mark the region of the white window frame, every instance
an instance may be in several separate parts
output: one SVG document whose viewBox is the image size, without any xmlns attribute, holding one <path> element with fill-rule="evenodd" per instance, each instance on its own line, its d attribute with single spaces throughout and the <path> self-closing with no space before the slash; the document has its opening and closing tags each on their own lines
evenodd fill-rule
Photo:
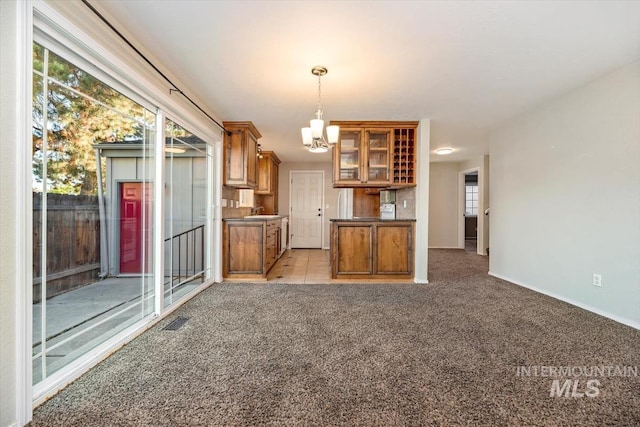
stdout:
<svg viewBox="0 0 640 427">
<path fill-rule="evenodd" d="M 26 141 L 30 141 L 32 87 L 30 83 L 32 74 L 32 46 L 34 40 L 150 110 L 156 112 L 157 128 L 156 137 L 155 182 L 164 182 L 164 119 L 169 118 L 197 135 L 212 147 L 214 166 L 208 173 L 213 193 L 209 206 L 210 244 L 207 249 L 212 270 L 212 278 L 201 286 L 200 291 L 212 283 L 221 281 L 221 230 L 222 132 L 200 112 L 190 106 L 156 82 L 151 81 L 86 34 L 59 12 L 41 0 L 25 0 L 24 40 L 20 40 L 24 62 L 25 95 L 24 120 L 21 124 Z M 21 348 L 17 352 L 19 359 L 17 397 L 17 412 L 23 415 L 24 424 L 31 419 L 33 407 L 41 403 L 111 354 L 113 350 L 134 338 L 162 318 L 168 315 L 189 299 L 183 299 L 180 303 L 165 308 L 162 299 L 163 257 L 162 233 L 154 242 L 154 267 L 156 296 L 154 319 L 144 318 L 121 333 L 106 341 L 63 369 L 51 375 L 36 386 L 32 386 L 31 364 L 32 330 L 32 286 L 23 286 L 24 307 L 17 307 L 19 318 L 25 319 L 23 324 L 15 326 L 21 337 L 25 337 Z M 31 144 L 24 144 L 24 149 L 20 154 L 22 161 L 19 166 L 25 183 L 22 187 L 22 205 L 26 214 L 23 232 L 25 261 L 21 266 L 24 283 L 32 284 L 32 274 L 28 260 L 32 257 L 32 232 L 31 217 L 32 201 L 28 196 L 31 192 Z M 163 224 L 164 209 L 155 209 L 154 220 L 158 224 Z M 162 186 L 155 185 L 155 197 L 159 204 L 163 199 Z M 138 60 L 132 50 L 132 60 Z M 111 31 L 105 26 L 105 33 Z"/>
<path fill-rule="evenodd" d="M 478 183 L 465 183 L 465 216 L 471 217 L 478 216 L 479 200 L 479 188 Z M 472 204 L 470 208 L 468 204 L 470 200 Z M 471 201 L 469 198 L 470 193 L 471 195 Z"/>
</svg>

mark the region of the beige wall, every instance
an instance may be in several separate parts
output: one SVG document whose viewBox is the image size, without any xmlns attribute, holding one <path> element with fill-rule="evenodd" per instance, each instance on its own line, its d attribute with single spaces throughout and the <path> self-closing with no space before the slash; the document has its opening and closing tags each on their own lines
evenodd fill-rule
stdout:
<svg viewBox="0 0 640 427">
<path fill-rule="evenodd" d="M 486 255 L 486 249 L 489 245 L 489 217 L 484 215 L 484 211 L 489 205 L 489 155 L 475 157 L 466 161 L 458 162 L 431 162 L 430 178 L 429 241 L 429 247 L 436 248 L 464 248 L 464 241 L 459 241 L 464 232 L 464 224 L 462 214 L 463 210 L 461 188 L 460 173 L 472 169 L 477 169 L 479 176 L 479 189 L 478 240 L 478 253 Z"/>
<path fill-rule="evenodd" d="M 330 223 L 329 219 L 337 217 L 337 204 L 339 189 L 332 188 L 332 163 L 328 162 L 316 163 L 311 162 L 301 163 L 281 163 L 279 167 L 279 213 L 282 215 L 289 215 L 290 209 L 290 171 L 324 171 L 324 196 L 323 249 L 329 249 L 330 245 Z"/>
<path fill-rule="evenodd" d="M 459 215 L 458 192 L 459 163 L 455 162 L 435 162 L 430 164 L 429 195 L 429 247 L 438 248 L 458 248 L 458 223 Z"/>
<path fill-rule="evenodd" d="M 491 133 L 491 231 L 490 270 L 492 274 L 631 325 L 640 328 L 640 114 L 640 62 L 635 62 L 566 94 L 506 123 Z M 593 273 L 601 274 L 602 287 L 593 286 Z"/>
</svg>

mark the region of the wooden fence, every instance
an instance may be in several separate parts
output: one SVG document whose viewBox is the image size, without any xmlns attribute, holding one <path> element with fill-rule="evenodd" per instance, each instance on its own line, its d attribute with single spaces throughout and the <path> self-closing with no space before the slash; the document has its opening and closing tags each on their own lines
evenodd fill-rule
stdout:
<svg viewBox="0 0 640 427">
<path fill-rule="evenodd" d="M 82 196 L 47 194 L 47 244 L 46 263 L 47 299 L 65 292 L 78 288 L 96 281 L 100 270 L 100 222 L 97 196 Z M 33 193 L 33 303 L 41 302 L 42 266 L 41 262 L 42 218 L 42 193 Z"/>
</svg>

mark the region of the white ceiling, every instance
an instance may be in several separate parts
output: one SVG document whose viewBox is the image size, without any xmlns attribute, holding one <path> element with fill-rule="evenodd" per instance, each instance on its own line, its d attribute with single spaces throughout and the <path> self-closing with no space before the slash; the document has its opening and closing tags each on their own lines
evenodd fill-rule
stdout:
<svg viewBox="0 0 640 427">
<path fill-rule="evenodd" d="M 309 72 L 314 65 L 325 65 L 330 72 L 322 79 L 322 94 L 325 120 L 408 120 L 431 119 L 431 149 L 449 145 L 457 150 L 445 160 L 462 160 L 489 152 L 488 131 L 505 121 L 640 57 L 640 1 L 627 1 L 280 1 L 90 0 L 95 6 L 105 12 L 163 66 L 182 81 L 182 89 L 202 101 L 203 107 L 224 120 L 251 120 L 263 135 L 261 142 L 265 149 L 274 150 L 283 161 L 328 161 L 331 156 L 307 153 L 301 146 L 300 130 L 314 114 L 317 98 L 317 79 Z"/>
</svg>

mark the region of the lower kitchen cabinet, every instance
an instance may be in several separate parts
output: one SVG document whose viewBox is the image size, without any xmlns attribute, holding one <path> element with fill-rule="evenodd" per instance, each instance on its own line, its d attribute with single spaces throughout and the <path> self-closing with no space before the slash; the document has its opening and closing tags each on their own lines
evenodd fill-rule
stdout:
<svg viewBox="0 0 640 427">
<path fill-rule="evenodd" d="M 369 275 L 373 274 L 373 249 L 372 245 L 374 226 L 364 224 L 360 225 L 356 224 L 339 224 L 335 226 L 335 258 L 334 265 L 335 269 L 338 274 L 358 274 Z"/>
<path fill-rule="evenodd" d="M 225 266 L 226 273 L 237 274 L 262 274 L 263 270 L 264 262 L 263 248 L 265 240 L 264 231 L 264 224 L 261 222 L 227 222 L 225 228 L 226 232 L 225 247 L 227 256 Z"/>
<path fill-rule="evenodd" d="M 413 223 L 397 224 L 382 223 L 377 225 L 376 230 L 376 241 L 375 262 L 377 274 L 408 275 L 413 276 Z"/>
<path fill-rule="evenodd" d="M 281 255 L 281 219 L 240 219 L 225 219 L 223 230 L 223 277 L 227 278 L 248 279 L 266 279 L 267 274 Z"/>
<path fill-rule="evenodd" d="M 331 231 L 331 245 L 332 279 L 412 279 L 414 275 L 414 245 L 415 221 L 403 220 L 332 220 Z"/>
</svg>

